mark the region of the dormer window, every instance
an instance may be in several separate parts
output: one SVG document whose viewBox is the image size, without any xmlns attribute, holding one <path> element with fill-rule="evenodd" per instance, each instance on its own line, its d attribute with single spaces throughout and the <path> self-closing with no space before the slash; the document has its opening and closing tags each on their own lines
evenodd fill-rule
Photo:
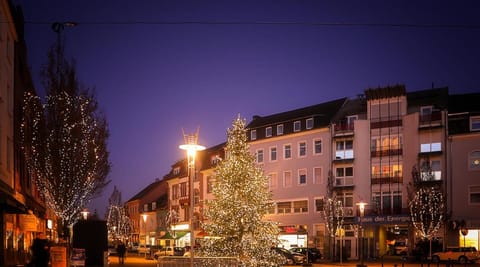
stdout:
<svg viewBox="0 0 480 267">
<path fill-rule="evenodd" d="M 294 124 L 294 132 L 297 132 L 301 130 L 301 122 L 299 121 L 295 121 Z"/>
<path fill-rule="evenodd" d="M 267 137 L 271 137 L 272 135 L 272 127 L 267 127 L 265 130 L 265 136 Z"/>
<path fill-rule="evenodd" d="M 470 120 L 470 130 L 473 131 L 480 131 L 480 117 L 471 117 Z"/>
<path fill-rule="evenodd" d="M 283 135 L 284 129 L 284 128 L 283 124 L 279 124 L 278 126 L 277 124 L 277 135 Z"/>
<path fill-rule="evenodd" d="M 306 120 L 306 129 L 312 129 L 314 125 L 314 121 L 313 118 L 310 118 Z"/>
<path fill-rule="evenodd" d="M 173 174 L 176 175 L 178 175 L 180 172 L 180 167 L 175 167 L 173 170 Z"/>
<path fill-rule="evenodd" d="M 256 130 L 251 130 L 250 135 L 251 135 L 250 138 L 252 140 L 256 140 L 257 138 Z"/>
<path fill-rule="evenodd" d="M 424 116 L 425 115 L 431 115 L 432 113 L 433 107 L 431 106 L 424 106 L 420 108 L 420 115 Z"/>
</svg>

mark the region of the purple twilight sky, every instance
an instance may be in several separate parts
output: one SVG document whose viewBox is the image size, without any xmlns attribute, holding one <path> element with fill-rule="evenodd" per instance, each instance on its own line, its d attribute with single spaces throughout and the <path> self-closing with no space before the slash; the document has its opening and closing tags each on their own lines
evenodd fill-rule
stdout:
<svg viewBox="0 0 480 267">
<path fill-rule="evenodd" d="M 208 147 L 226 141 L 226 129 L 239 114 L 249 121 L 253 115 L 267 115 L 316 104 L 342 97 L 355 97 L 367 88 L 405 83 L 408 92 L 447 85 L 452 93 L 480 92 L 480 1 L 368 1 L 252 0 L 222 1 L 144 0 L 136 1 L 114 0 L 47 0 L 12 0 L 23 7 L 26 22 L 25 31 L 28 48 L 28 59 L 38 93 L 43 91 L 38 77 L 41 65 L 45 64 L 49 47 L 57 40 L 51 28 L 53 22 L 75 21 L 78 26 L 64 30 L 67 56 L 76 60 L 79 79 L 88 87 L 95 89 L 101 109 L 106 114 L 111 135 L 108 142 L 112 167 L 109 177 L 112 181 L 101 197 L 90 204 L 103 216 L 114 185 L 122 192 L 122 200 L 126 201 L 150 183 L 169 172 L 171 164 L 185 155 L 178 147 L 183 141 L 182 128 L 191 133 L 200 127 L 199 143 Z"/>
</svg>

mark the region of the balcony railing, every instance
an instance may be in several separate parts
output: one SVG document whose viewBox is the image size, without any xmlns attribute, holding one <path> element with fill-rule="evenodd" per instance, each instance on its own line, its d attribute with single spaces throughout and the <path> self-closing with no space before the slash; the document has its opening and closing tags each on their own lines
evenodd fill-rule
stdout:
<svg viewBox="0 0 480 267">
<path fill-rule="evenodd" d="M 374 184 L 380 184 L 399 183 L 403 183 L 403 176 L 399 175 L 378 174 L 373 174 L 371 179 L 371 183 Z"/>
<path fill-rule="evenodd" d="M 402 118 L 399 116 L 393 116 L 389 117 L 373 118 L 370 121 L 370 125 L 371 129 L 383 128 L 396 127 L 402 126 Z"/>
<path fill-rule="evenodd" d="M 419 115 L 419 122 L 420 126 L 439 125 L 441 125 L 442 119 L 442 115 L 441 111 L 435 111 L 430 114 Z"/>
<path fill-rule="evenodd" d="M 341 122 L 337 122 L 334 126 L 334 135 L 340 135 L 353 134 L 354 130 L 354 123 Z"/>
<path fill-rule="evenodd" d="M 402 148 L 390 148 L 390 149 L 372 150 L 371 153 L 371 157 L 382 157 L 393 156 L 402 155 L 403 153 L 403 152 Z"/>
</svg>

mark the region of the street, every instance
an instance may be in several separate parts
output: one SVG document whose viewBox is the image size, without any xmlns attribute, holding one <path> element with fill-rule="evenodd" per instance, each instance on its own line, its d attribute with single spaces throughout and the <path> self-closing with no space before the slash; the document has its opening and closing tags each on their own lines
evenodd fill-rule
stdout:
<svg viewBox="0 0 480 267">
<path fill-rule="evenodd" d="M 118 257 L 114 256 L 109 256 L 110 265 L 108 266 L 115 267 L 135 267 L 146 266 L 157 267 L 157 261 L 152 259 L 145 259 L 144 255 L 132 254 L 128 254 L 125 260 L 125 265 L 119 265 Z M 363 264 L 367 267 L 400 267 L 404 266 L 413 267 L 448 267 L 450 266 L 446 262 L 438 264 L 431 264 L 409 263 L 405 263 L 398 259 L 388 259 L 383 262 L 383 265 L 380 260 L 376 261 L 367 261 Z M 356 261 L 350 261 L 342 263 L 336 262 L 335 263 L 323 261 L 323 262 L 316 263 L 311 265 L 313 267 L 356 267 L 359 263 Z M 480 267 L 480 265 L 478 262 L 474 264 L 466 264 L 465 267 Z M 450 267 L 462 267 L 463 265 L 456 263 L 452 263 Z M 286 267 L 294 267 L 294 265 L 290 266 L 283 266 Z"/>
</svg>

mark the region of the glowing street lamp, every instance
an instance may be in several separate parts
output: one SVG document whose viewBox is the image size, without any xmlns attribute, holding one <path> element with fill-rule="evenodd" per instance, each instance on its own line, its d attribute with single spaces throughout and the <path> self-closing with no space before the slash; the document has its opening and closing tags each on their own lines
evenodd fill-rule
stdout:
<svg viewBox="0 0 480 267">
<path fill-rule="evenodd" d="M 142 216 L 144 223 L 145 239 L 145 258 L 147 258 L 147 246 L 148 242 L 147 237 L 147 223 L 146 223 L 148 215 L 147 213 L 144 213 L 140 216 Z"/>
<path fill-rule="evenodd" d="M 81 213 L 84 220 L 87 220 L 89 212 L 85 207 Z"/>
<path fill-rule="evenodd" d="M 195 169 L 195 160 L 196 152 L 200 151 L 205 149 L 205 147 L 197 144 L 198 138 L 198 128 L 196 134 L 186 134 L 183 132 L 185 144 L 179 146 L 180 149 L 187 151 L 187 159 L 188 175 L 190 187 L 189 197 L 190 197 L 189 223 L 190 235 L 190 266 L 194 267 L 193 266 L 194 258 L 194 246 L 195 242 L 194 231 L 194 191 Z"/>
<path fill-rule="evenodd" d="M 360 202 L 356 203 L 356 204 L 359 208 L 359 217 L 360 229 L 359 229 L 361 234 L 360 239 L 360 253 L 361 261 L 360 265 L 357 265 L 357 267 L 366 267 L 366 265 L 364 265 L 364 256 L 363 249 L 364 251 L 363 242 L 364 244 L 363 235 L 363 229 L 362 224 L 365 208 L 365 206 L 368 204 L 360 200 Z"/>
</svg>

